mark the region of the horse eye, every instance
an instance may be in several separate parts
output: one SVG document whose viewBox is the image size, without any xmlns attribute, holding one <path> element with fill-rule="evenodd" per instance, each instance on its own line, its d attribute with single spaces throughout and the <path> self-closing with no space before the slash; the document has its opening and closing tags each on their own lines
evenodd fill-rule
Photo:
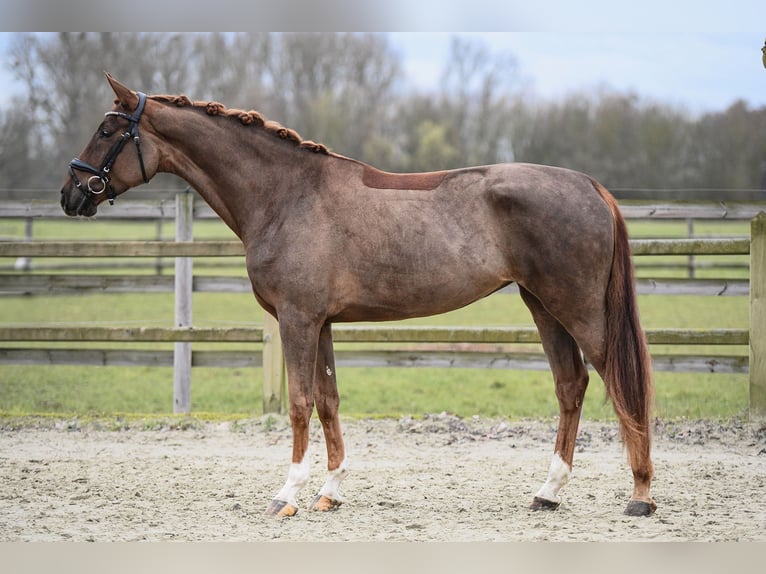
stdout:
<svg viewBox="0 0 766 574">
<path fill-rule="evenodd" d="M 100 136 L 103 138 L 109 138 L 112 134 L 112 132 L 108 130 L 104 129 L 103 128 L 100 132 Z"/>
</svg>

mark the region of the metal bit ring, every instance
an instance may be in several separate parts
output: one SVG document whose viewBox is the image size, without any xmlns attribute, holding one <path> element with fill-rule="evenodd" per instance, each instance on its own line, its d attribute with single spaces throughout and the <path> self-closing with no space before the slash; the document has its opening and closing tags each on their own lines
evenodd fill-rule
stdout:
<svg viewBox="0 0 766 574">
<path fill-rule="evenodd" d="M 97 175 L 93 175 L 88 179 L 87 184 L 89 190 L 92 194 L 97 195 L 101 194 L 105 191 L 107 187 L 107 183 L 104 179 Z M 94 189 L 92 184 L 93 180 L 100 182 L 100 189 Z"/>
</svg>

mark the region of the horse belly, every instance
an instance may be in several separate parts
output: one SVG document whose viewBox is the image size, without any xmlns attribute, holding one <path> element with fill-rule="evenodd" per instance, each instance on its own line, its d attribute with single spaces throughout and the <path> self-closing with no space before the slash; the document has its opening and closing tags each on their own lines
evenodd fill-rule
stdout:
<svg viewBox="0 0 766 574">
<path fill-rule="evenodd" d="M 337 321 L 392 320 L 439 314 L 465 306 L 493 292 L 509 282 L 506 256 L 498 245 L 497 231 L 488 212 L 489 206 L 476 192 L 467 195 L 445 192 L 439 199 L 401 200 L 360 209 L 354 223 L 346 223 L 345 232 L 336 244 L 343 257 L 334 281 L 335 315 Z"/>
<path fill-rule="evenodd" d="M 335 311 L 332 321 L 373 321 L 394 320 L 435 315 L 463 307 L 496 291 L 508 283 L 498 271 L 493 272 L 483 266 L 470 261 L 454 261 L 446 266 L 443 259 L 437 266 L 422 260 L 415 265 L 406 267 L 383 265 L 376 266 L 373 261 L 361 266 L 354 272 L 343 273 L 335 285 L 333 300 Z"/>
</svg>

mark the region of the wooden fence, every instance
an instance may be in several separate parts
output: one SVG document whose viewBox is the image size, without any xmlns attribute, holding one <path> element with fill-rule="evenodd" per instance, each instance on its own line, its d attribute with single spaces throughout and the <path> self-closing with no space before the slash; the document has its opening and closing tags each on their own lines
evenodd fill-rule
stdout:
<svg viewBox="0 0 766 574">
<path fill-rule="evenodd" d="M 277 323 L 266 314 L 263 327 L 195 328 L 190 320 L 192 291 L 250 292 L 246 277 L 193 277 L 192 257 L 240 258 L 245 253 L 239 241 L 193 241 L 192 220 L 217 217 L 206 205 L 194 207 L 193 194 L 188 191 L 177 194 L 171 206 L 167 201 L 123 201 L 119 210 L 104 210 L 103 219 L 173 219 L 176 223 L 176 241 L 6 241 L 0 242 L 0 258 L 175 257 L 174 276 L 150 275 L 139 276 L 0 273 L 0 294 L 44 294 L 93 291 L 98 292 L 171 291 L 175 293 L 175 328 L 131 327 L 0 326 L 0 340 L 19 342 L 174 342 L 174 351 L 131 351 L 88 349 L 0 348 L 0 362 L 29 364 L 174 365 L 174 412 L 190 412 L 190 386 L 192 366 L 262 366 L 264 370 L 264 413 L 285 410 L 286 380 Z M 632 239 L 633 255 L 750 255 L 750 280 L 714 279 L 675 279 L 639 280 L 639 293 L 750 296 L 750 328 L 705 330 L 663 329 L 646 331 L 651 345 L 749 345 L 749 357 L 654 355 L 654 368 L 661 370 L 749 373 L 751 415 L 766 417 L 766 216 L 762 202 L 642 202 L 622 202 L 621 209 L 628 219 L 752 220 L 750 238 Z M 535 328 L 503 327 L 479 327 L 469 328 L 336 325 L 334 329 L 335 342 L 418 344 L 429 348 L 373 348 L 337 351 L 338 366 L 424 366 L 547 369 L 547 362 L 541 353 L 466 349 L 457 344 L 538 344 L 539 338 Z M 47 201 L 18 202 L 0 202 L 0 218 L 61 218 L 59 206 Z M 250 351 L 191 351 L 194 342 L 230 342 L 259 343 L 263 347 L 260 356 Z"/>
</svg>

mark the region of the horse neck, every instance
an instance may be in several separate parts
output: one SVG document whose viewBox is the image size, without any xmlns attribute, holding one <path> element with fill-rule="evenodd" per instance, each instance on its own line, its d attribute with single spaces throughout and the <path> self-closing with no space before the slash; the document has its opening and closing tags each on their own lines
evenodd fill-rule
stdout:
<svg viewBox="0 0 766 574">
<path fill-rule="evenodd" d="M 291 196 L 290 181 L 295 181 L 294 172 L 306 169 L 306 161 L 315 155 L 274 136 L 257 127 L 240 125 L 228 118 L 206 116 L 192 110 L 173 110 L 173 115 L 184 116 L 159 131 L 166 144 L 161 170 L 177 175 L 189 183 L 234 232 L 244 241 L 265 227 L 273 217 L 273 205 L 284 203 L 286 198 L 277 196 L 284 195 Z"/>
</svg>

